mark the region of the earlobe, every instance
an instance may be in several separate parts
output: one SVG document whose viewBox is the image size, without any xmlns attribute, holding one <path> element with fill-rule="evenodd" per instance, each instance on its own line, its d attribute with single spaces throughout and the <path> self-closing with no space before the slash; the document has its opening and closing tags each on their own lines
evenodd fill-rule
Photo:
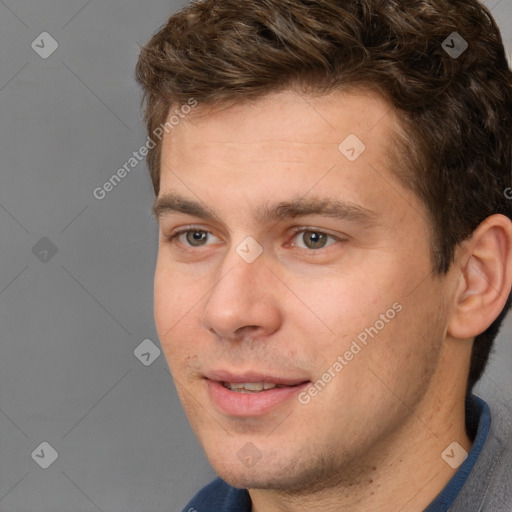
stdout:
<svg viewBox="0 0 512 512">
<path fill-rule="evenodd" d="M 453 301 L 453 310 L 448 327 L 448 333 L 458 339 L 470 339 L 485 331 L 498 316 L 502 310 L 510 293 L 512 285 L 512 222 L 506 217 L 502 215 L 492 215 L 483 221 L 474 232 L 470 239 L 464 243 L 464 253 L 458 264 L 459 278 L 459 284 Z"/>
</svg>

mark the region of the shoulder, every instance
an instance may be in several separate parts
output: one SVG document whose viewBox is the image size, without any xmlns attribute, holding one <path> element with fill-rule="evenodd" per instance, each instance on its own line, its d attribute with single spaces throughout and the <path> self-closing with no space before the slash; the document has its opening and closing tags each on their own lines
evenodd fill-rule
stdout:
<svg viewBox="0 0 512 512">
<path fill-rule="evenodd" d="M 486 504 L 489 510 L 504 511 L 510 511 L 512 508 L 512 408 L 510 403 L 502 402 L 489 403 L 491 414 L 491 424 L 490 433 L 488 441 L 489 447 L 489 453 L 488 457 L 491 461 L 488 468 L 491 474 L 487 496 Z"/>
<path fill-rule="evenodd" d="M 481 452 L 469 475 L 462 491 L 451 510 L 455 512 L 462 511 L 484 510 L 491 512 L 509 512 L 512 508 L 512 411 L 511 404 L 501 400 L 487 402 L 490 412 L 490 428 Z"/>
<path fill-rule="evenodd" d="M 247 491 L 243 489 L 238 489 L 231 486 L 220 478 L 217 478 L 204 487 L 197 493 L 183 510 L 183 512 L 250 512 L 250 499 Z"/>
</svg>

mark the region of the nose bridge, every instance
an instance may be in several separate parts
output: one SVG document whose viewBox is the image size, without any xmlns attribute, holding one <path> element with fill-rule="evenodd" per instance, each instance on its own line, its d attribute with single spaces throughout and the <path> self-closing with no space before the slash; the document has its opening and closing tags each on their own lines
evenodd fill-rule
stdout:
<svg viewBox="0 0 512 512">
<path fill-rule="evenodd" d="M 215 299 L 214 295 L 224 296 L 228 296 L 232 294 L 236 297 L 243 299 L 245 292 L 254 290 L 257 285 L 257 275 L 261 273 L 261 261 L 257 264 L 249 264 L 245 262 L 232 250 L 230 256 L 226 258 L 222 265 L 217 284 L 214 286 L 210 295 L 210 300 Z"/>
<path fill-rule="evenodd" d="M 249 236 L 243 239 L 237 244 L 233 244 L 225 256 L 220 268 L 218 283 L 212 291 L 212 295 L 217 291 L 221 293 L 234 293 L 235 297 L 239 293 L 242 299 L 248 293 L 253 293 L 260 288 L 260 286 L 265 279 L 265 275 L 269 272 L 265 264 L 265 257 L 263 247 L 253 237 Z"/>
<path fill-rule="evenodd" d="M 236 331 L 245 326 L 258 327 L 264 330 L 275 328 L 275 323 L 279 316 L 272 299 L 272 287 L 268 283 L 270 272 L 266 267 L 263 254 L 259 248 L 260 255 L 256 253 L 257 248 L 252 240 L 244 240 L 237 246 L 233 247 L 225 257 L 219 269 L 218 277 L 204 303 L 202 315 L 202 322 L 205 328 L 212 330 L 222 337 L 231 338 L 235 336 Z"/>
<path fill-rule="evenodd" d="M 263 260 L 261 256 L 250 262 L 246 261 L 237 251 L 245 248 L 241 243 L 239 246 L 231 248 L 221 265 L 217 280 L 212 289 L 207 300 L 209 305 L 227 310 L 242 307 L 247 308 L 261 286 L 262 274 L 266 269 Z"/>
</svg>

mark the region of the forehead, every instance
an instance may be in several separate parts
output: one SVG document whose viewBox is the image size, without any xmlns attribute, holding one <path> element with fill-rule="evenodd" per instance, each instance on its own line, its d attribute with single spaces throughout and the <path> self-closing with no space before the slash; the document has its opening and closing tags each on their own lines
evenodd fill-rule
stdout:
<svg viewBox="0 0 512 512">
<path fill-rule="evenodd" d="M 198 106 L 193 115 L 186 117 L 164 138 L 162 152 L 160 197 L 176 192 L 183 197 L 199 200 L 205 205 L 215 205 L 215 211 L 238 209 L 243 216 L 246 210 L 256 212 L 264 202 L 272 199 L 274 203 L 308 195 L 320 197 L 336 197 L 348 203 L 376 212 L 387 210 L 422 209 L 401 185 L 393 171 L 391 143 L 399 124 L 395 110 L 378 94 L 366 91 L 339 92 L 317 97 L 306 96 L 290 90 L 266 96 L 261 99 L 224 108 Z"/>
<path fill-rule="evenodd" d="M 182 157 L 192 158 L 199 155 L 206 156 L 209 149 L 218 151 L 221 144 L 225 152 L 237 153 L 245 161 L 255 158 L 259 160 L 281 160 L 288 156 L 299 158 L 301 152 L 310 151 L 313 147 L 319 151 L 331 151 L 350 135 L 355 135 L 368 147 L 387 153 L 389 140 L 399 125 L 394 109 L 376 92 L 350 89 L 344 92 L 336 92 L 313 97 L 290 90 L 269 94 L 259 99 L 236 104 L 228 107 L 216 106 L 198 106 L 165 136 L 163 142 L 163 157 L 174 151 Z"/>
</svg>

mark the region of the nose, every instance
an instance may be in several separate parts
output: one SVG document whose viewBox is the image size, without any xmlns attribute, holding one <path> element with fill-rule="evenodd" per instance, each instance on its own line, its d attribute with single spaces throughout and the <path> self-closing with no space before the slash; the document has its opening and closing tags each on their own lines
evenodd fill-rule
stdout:
<svg viewBox="0 0 512 512">
<path fill-rule="evenodd" d="M 245 262 L 233 248 L 223 261 L 215 280 L 211 292 L 203 303 L 203 309 L 201 319 L 203 327 L 207 329 L 221 339 L 233 341 L 237 341 L 247 337 L 265 337 L 277 331 L 282 321 L 282 314 L 279 304 L 279 293 L 285 293 L 283 286 L 266 265 L 264 253 L 251 263 Z"/>
</svg>

